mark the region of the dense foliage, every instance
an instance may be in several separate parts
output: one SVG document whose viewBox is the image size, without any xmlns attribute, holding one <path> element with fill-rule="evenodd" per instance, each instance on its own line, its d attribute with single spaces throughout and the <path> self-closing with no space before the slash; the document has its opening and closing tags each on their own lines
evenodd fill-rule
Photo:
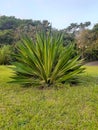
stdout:
<svg viewBox="0 0 98 130">
<path fill-rule="evenodd" d="M 14 57 L 15 57 L 17 61 L 13 63 L 15 72 L 16 75 L 13 77 L 15 82 L 25 85 L 46 85 L 50 86 L 52 84 L 62 83 L 71 82 L 76 78 L 77 78 L 77 74 L 81 73 L 84 69 L 85 68 L 81 68 L 81 60 L 79 60 L 79 56 L 74 56 L 74 50 L 72 45 L 65 47 L 63 45 L 63 40 L 61 35 L 53 36 L 49 34 L 47 36 L 43 34 L 39 35 L 37 35 L 36 42 L 34 42 L 29 38 L 24 38 L 22 39 L 22 43 L 19 44 L 17 48 L 18 52 L 17 53 Z"/>
<path fill-rule="evenodd" d="M 20 19 L 16 18 L 13 16 L 7 17 L 9 16 L 0 16 L 0 47 L 4 45 L 8 45 L 8 44 L 13 46 L 13 49 L 16 44 L 16 43 L 20 41 L 23 35 L 26 35 L 30 37 L 34 40 L 35 40 L 36 34 L 36 32 L 43 31 L 46 33 L 50 31 L 51 33 L 55 33 L 56 34 L 60 32 L 64 34 L 63 41 L 64 39 L 64 46 L 74 43 L 76 48 L 77 52 L 81 54 L 81 57 L 88 61 L 97 60 L 98 60 L 98 24 L 95 24 L 93 28 L 91 29 L 87 28 L 92 24 L 89 21 L 84 23 L 76 24 L 78 23 L 71 23 L 68 27 L 61 30 L 58 30 L 52 27 L 50 23 L 46 20 L 40 21 L 41 20 L 24 19 Z"/>
<path fill-rule="evenodd" d="M 37 20 L 27 19 L 20 19 L 16 18 L 13 16 L 10 17 L 6 16 L 1 16 L 0 19 L 0 46 L 4 45 L 5 44 L 13 44 L 18 42 L 24 34 L 29 36 L 32 37 L 33 40 L 35 37 L 36 32 L 41 31 L 42 31 L 42 30 L 46 32 L 51 29 L 51 27 L 50 23 L 46 20 L 41 21 Z"/>
<path fill-rule="evenodd" d="M 12 50 L 10 46 L 8 45 L 4 45 L 4 46 L 0 48 L 0 65 L 2 65 L 9 64 L 11 61 L 11 54 Z"/>
</svg>

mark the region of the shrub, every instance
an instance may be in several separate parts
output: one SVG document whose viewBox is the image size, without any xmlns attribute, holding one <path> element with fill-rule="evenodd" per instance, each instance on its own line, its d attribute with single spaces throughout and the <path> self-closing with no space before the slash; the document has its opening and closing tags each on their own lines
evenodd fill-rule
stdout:
<svg viewBox="0 0 98 130">
<path fill-rule="evenodd" d="M 0 48 L 0 65 L 2 65 L 9 64 L 11 60 L 11 49 L 10 45 L 4 45 L 4 46 Z"/>
<path fill-rule="evenodd" d="M 48 36 L 47 36 L 43 34 L 37 34 L 36 38 L 36 42 L 32 41 L 31 39 L 27 37 L 23 38 L 21 43 L 17 45 L 17 54 L 14 55 L 17 61 L 12 64 L 15 66 L 14 70 L 15 74 L 12 78 L 14 79 L 13 82 L 19 83 L 23 85 L 45 85 L 49 86 L 53 84 L 64 83 L 74 81 L 72 80 L 76 78 L 79 73 L 83 72 L 84 68 L 80 67 L 82 66 L 82 61 L 80 60 L 79 59 L 80 56 L 74 56 L 74 49 L 73 45 L 72 45 L 65 47 L 63 45 L 63 39 L 61 35 L 53 36 L 49 34 Z"/>
</svg>

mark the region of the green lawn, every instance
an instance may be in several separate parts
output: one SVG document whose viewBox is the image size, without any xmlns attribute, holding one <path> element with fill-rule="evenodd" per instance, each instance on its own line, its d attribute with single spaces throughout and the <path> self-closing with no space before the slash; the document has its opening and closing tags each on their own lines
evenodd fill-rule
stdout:
<svg viewBox="0 0 98 130">
<path fill-rule="evenodd" d="M 12 75 L 12 71 L 6 66 L 0 66 L 0 130 L 98 130 L 98 67 L 85 67 L 87 68 L 85 74 L 83 74 L 81 78 L 84 82 L 80 85 L 72 87 L 68 86 L 68 85 L 59 89 L 52 88 L 41 90 L 40 90 L 36 88 L 28 87 L 30 88 L 24 88 L 18 85 L 6 83 L 12 79 L 8 78 Z"/>
</svg>

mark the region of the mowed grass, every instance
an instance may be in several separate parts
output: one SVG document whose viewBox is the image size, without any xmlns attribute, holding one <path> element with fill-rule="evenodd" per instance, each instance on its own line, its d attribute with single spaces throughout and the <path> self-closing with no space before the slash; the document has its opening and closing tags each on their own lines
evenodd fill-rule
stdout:
<svg viewBox="0 0 98 130">
<path fill-rule="evenodd" d="M 54 88 L 50 88 L 41 90 L 37 88 L 30 87 L 28 88 L 24 88 L 16 84 L 6 83 L 11 80 L 9 76 L 12 76 L 12 70 L 10 69 L 6 66 L 0 66 L 0 130 L 98 130 L 98 68 L 97 66 L 91 67 L 85 67 L 87 68 L 85 73 L 84 74 L 83 73 L 81 78 L 84 82 L 80 85 L 71 87 L 68 85 L 63 86 L 58 89 Z"/>
</svg>

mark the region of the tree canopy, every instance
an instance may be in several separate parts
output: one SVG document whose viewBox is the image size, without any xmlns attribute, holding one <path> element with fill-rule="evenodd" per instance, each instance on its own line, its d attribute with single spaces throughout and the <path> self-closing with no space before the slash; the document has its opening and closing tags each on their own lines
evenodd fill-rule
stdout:
<svg viewBox="0 0 98 130">
<path fill-rule="evenodd" d="M 98 60 L 98 23 L 95 24 L 92 29 L 89 29 L 89 27 L 91 24 L 90 20 L 83 23 L 72 23 L 67 27 L 61 30 L 59 30 L 55 28 L 52 27 L 50 22 L 47 20 L 39 21 L 41 20 L 23 19 L 16 18 L 13 16 L 0 16 L 0 47 L 4 45 L 13 45 L 13 46 L 20 41 L 20 39 L 24 36 L 22 35 L 26 35 L 30 37 L 35 40 L 36 31 L 37 32 L 44 31 L 42 32 L 46 32 L 44 33 L 51 32 L 51 34 L 63 33 L 64 46 L 71 44 L 75 44 L 76 49 L 78 53 L 81 53 L 81 57 L 87 60 Z"/>
</svg>

